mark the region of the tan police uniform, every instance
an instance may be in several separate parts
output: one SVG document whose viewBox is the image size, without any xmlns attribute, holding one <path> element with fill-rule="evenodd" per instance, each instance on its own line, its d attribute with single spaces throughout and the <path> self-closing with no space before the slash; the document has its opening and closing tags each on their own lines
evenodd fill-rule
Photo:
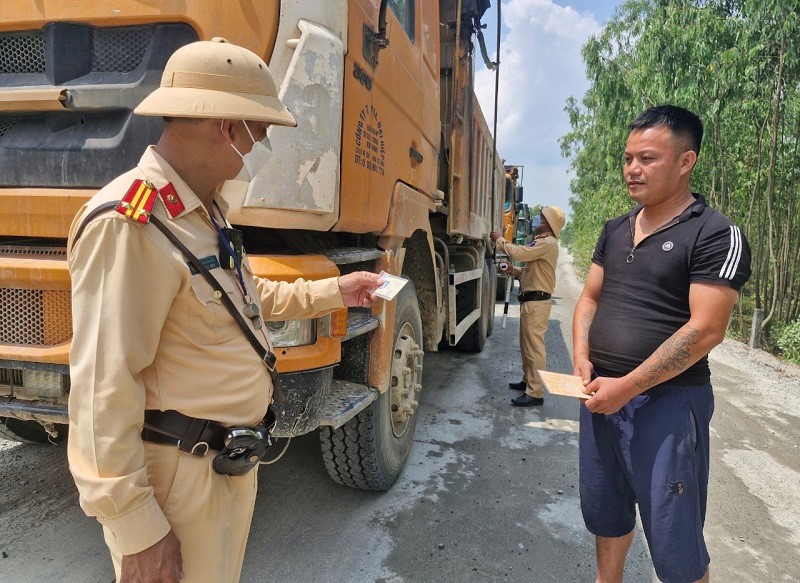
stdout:
<svg viewBox="0 0 800 583">
<path fill-rule="evenodd" d="M 526 384 L 525 392 L 533 398 L 543 398 L 543 386 L 536 369 L 546 369 L 546 352 L 544 336 L 547 329 L 552 303 L 550 299 L 536 301 L 526 301 L 520 305 L 520 346 L 523 368 L 523 380 Z M 555 271 L 558 254 L 558 240 L 550 233 L 536 237 L 533 246 L 519 246 L 500 238 L 496 242 L 497 249 L 502 251 L 515 261 L 520 261 L 524 263 L 523 269 L 514 268 L 515 274 L 520 276 L 520 293 L 538 291 L 552 294 L 555 287 Z"/>
<path fill-rule="evenodd" d="M 72 282 L 74 332 L 70 357 L 71 374 L 69 464 L 79 490 L 81 507 L 101 522 L 119 579 L 122 555 L 133 554 L 152 546 L 173 529 L 180 542 L 187 583 L 238 582 L 255 499 L 257 470 L 240 477 L 219 474 L 212 470 L 213 450 L 201 457 L 181 452 L 177 447 L 142 442 L 144 410 L 175 410 L 195 418 L 216 420 L 225 425 L 255 425 L 264 417 L 273 389 L 268 371 L 211 286 L 198 274 L 193 275 L 183 254 L 154 226 L 111 210 L 93 219 L 68 254 Z M 104 187 L 78 215 L 71 228 L 70 243 L 84 216 L 104 202 L 122 200 L 136 180 L 149 181 L 156 188 L 140 206 L 152 203 L 152 211 L 199 259 L 218 257 L 219 240 L 206 208 L 171 166 L 151 147 L 135 168 Z M 277 283 L 254 277 L 245 258 L 243 268 L 248 295 L 260 299 L 263 316 L 284 319 L 312 317 L 344 307 L 336 277 L 316 282 Z M 236 270 L 210 269 L 238 308 L 245 306 Z M 253 331 L 268 348 L 265 326 Z M 224 214 L 228 205 L 217 196 L 218 206 Z"/>
</svg>

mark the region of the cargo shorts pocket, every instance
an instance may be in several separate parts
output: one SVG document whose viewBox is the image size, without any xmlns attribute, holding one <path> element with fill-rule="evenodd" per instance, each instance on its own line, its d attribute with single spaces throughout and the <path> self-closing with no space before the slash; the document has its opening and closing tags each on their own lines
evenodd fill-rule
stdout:
<svg viewBox="0 0 800 583">
<path fill-rule="evenodd" d="M 192 296 L 189 301 L 189 328 L 192 339 L 199 344 L 208 345 L 220 344 L 233 338 L 238 333 L 239 329 L 235 321 L 221 300 L 221 292 L 214 289 L 200 273 L 191 277 Z M 235 305 L 240 304 L 241 300 L 236 298 L 236 294 L 240 294 L 236 285 L 227 274 L 220 269 L 214 269 L 210 271 L 219 282 L 225 291 L 232 299 Z"/>
</svg>

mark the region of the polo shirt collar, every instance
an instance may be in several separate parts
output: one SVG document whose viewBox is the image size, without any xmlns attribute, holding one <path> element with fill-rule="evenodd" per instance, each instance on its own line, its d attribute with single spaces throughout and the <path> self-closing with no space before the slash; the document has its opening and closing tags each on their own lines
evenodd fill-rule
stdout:
<svg viewBox="0 0 800 583">
<path fill-rule="evenodd" d="M 707 206 L 706 201 L 703 195 L 698 193 L 691 193 L 695 197 L 695 201 L 677 217 L 679 223 L 685 221 L 694 216 L 701 215 Z M 630 218 L 634 218 L 643 209 L 643 205 L 637 205 L 626 215 Z"/>
</svg>

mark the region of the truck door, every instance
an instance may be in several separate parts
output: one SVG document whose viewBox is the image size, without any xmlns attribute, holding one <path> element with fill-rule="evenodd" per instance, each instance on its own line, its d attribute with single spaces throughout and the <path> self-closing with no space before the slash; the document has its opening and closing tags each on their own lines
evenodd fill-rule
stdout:
<svg viewBox="0 0 800 583">
<path fill-rule="evenodd" d="M 377 30 L 380 0 L 357 0 L 352 3 L 349 22 L 348 51 L 345 61 L 345 101 L 342 160 L 342 193 L 340 219 L 334 230 L 361 232 L 382 230 L 387 222 L 394 184 L 399 180 L 433 197 L 436 189 L 439 136 L 438 55 L 438 7 L 435 2 L 416 0 L 389 0 L 387 14 L 388 47 L 373 52 L 367 34 Z"/>
</svg>

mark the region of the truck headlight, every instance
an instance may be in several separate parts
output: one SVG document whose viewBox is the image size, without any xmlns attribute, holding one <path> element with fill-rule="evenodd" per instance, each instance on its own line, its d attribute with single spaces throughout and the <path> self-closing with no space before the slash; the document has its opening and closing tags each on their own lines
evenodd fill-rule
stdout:
<svg viewBox="0 0 800 583">
<path fill-rule="evenodd" d="M 292 347 L 310 345 L 316 343 L 316 320 L 312 319 L 305 319 L 301 320 L 294 320 L 265 322 L 268 333 L 273 346 L 277 348 L 284 347 Z"/>
</svg>

